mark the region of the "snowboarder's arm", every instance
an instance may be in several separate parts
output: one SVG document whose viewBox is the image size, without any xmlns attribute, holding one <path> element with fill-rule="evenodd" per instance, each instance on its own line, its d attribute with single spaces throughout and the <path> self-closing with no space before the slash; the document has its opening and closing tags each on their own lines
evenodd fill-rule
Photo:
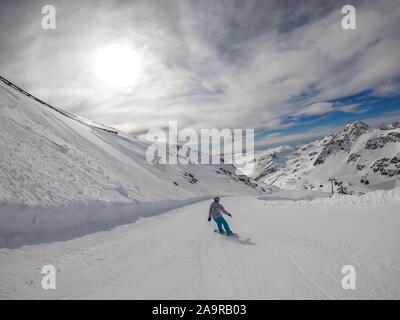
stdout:
<svg viewBox="0 0 400 320">
<path fill-rule="evenodd" d="M 209 217 L 211 217 L 212 207 L 210 204 L 209 213 Z"/>
<path fill-rule="evenodd" d="M 222 205 L 221 204 L 220 209 L 224 214 L 225 214 L 229 216 L 231 216 L 229 212 L 226 211 Z"/>
</svg>

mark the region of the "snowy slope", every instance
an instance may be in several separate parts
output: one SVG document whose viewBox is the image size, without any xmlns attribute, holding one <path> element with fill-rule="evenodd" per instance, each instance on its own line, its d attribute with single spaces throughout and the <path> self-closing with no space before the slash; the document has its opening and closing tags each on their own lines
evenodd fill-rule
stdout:
<svg viewBox="0 0 400 320">
<path fill-rule="evenodd" d="M 209 198 L 216 194 L 258 194 L 264 192 L 261 188 L 252 183 L 250 179 L 235 176 L 233 167 L 229 165 L 154 165 L 147 162 L 145 156 L 149 143 L 121 133 L 113 134 L 111 129 L 74 115 L 47 106 L 32 99 L 0 81 L 0 182 L 0 234 L 23 232 L 45 231 L 98 221 L 109 221 L 178 206 L 200 198 Z"/>
<path fill-rule="evenodd" d="M 207 222 L 208 200 L 194 203 L 161 215 L 140 219 L 136 223 L 119 226 L 113 229 L 80 236 L 57 232 L 38 239 L 30 245 L 20 247 L 16 238 L 14 242 L 4 243 L 0 250 L 0 299 L 243 299 L 400 299 L 400 265 L 399 228 L 400 188 L 389 191 L 376 191 L 360 196 L 338 196 L 333 199 L 317 195 L 311 191 L 286 192 L 282 191 L 259 197 L 250 196 L 228 197 L 222 198 L 222 204 L 233 214 L 227 220 L 233 230 L 239 233 L 239 239 L 225 237 L 213 232 L 216 224 Z M 51 264 L 57 269 L 56 290 L 42 290 L 41 266 Z M 344 275 L 341 271 L 345 265 L 352 265 L 356 271 L 356 290 L 344 290 L 341 285 Z"/>
<path fill-rule="evenodd" d="M 400 177 L 400 125 L 394 123 L 388 126 L 384 126 L 380 129 L 372 129 L 362 122 L 358 121 L 347 125 L 341 132 L 328 136 L 324 139 L 293 147 L 286 146 L 270 149 L 257 157 L 255 163 L 255 170 L 252 176 L 258 180 L 285 189 L 308 189 L 328 192 L 332 189 L 328 180 L 331 176 L 336 179 L 335 190 L 339 190 L 342 183 L 345 191 L 349 193 L 366 192 L 378 189 L 390 189 L 397 185 Z"/>
<path fill-rule="evenodd" d="M 242 176 L 236 176 L 231 165 L 171 165 L 149 164 L 145 158 L 148 143 L 95 123 L 41 104 L 0 82 L 0 271 L 0 299 L 215 299 L 369 299 L 400 299 L 400 263 L 399 230 L 400 188 L 393 179 L 381 174 L 393 169 L 393 159 L 399 151 L 397 142 L 390 141 L 399 131 L 396 125 L 378 130 L 349 127 L 347 132 L 296 148 L 280 147 L 263 156 L 257 167 L 263 180 L 285 187 L 298 188 L 302 190 L 280 190 Z M 383 159 L 390 158 L 389 165 L 383 163 L 376 172 L 369 172 L 370 185 L 357 186 L 371 192 L 360 195 L 329 195 L 327 187 L 304 190 L 331 175 L 352 181 L 371 168 L 356 169 L 358 165 Z M 226 237 L 213 232 L 216 223 L 207 221 L 210 199 L 215 194 L 226 195 L 221 202 L 233 216 L 227 220 L 239 238 Z M 357 290 L 344 290 L 341 285 L 344 265 L 353 265 L 357 273 Z M 56 268 L 56 290 L 44 290 L 41 286 L 43 275 L 40 270 L 49 263 Z M 301 178 L 291 183 L 294 167 Z M 267 172 L 264 166 L 267 162 L 277 168 Z M 176 157 L 173 146 L 169 151 Z"/>
</svg>

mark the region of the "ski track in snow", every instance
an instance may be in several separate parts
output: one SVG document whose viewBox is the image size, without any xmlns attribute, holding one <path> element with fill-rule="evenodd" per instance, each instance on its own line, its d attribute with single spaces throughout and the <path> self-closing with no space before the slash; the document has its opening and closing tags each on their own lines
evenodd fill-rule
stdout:
<svg viewBox="0 0 400 320">
<path fill-rule="evenodd" d="M 172 210 L 164 214 L 140 219 L 133 223 L 67 240 L 27 245 L 17 248 L 0 248 L 0 299 L 101 299 L 105 298 L 142 299 L 299 299 L 307 298 L 324 299 L 392 299 L 400 297 L 400 251 L 398 247 L 398 229 L 400 225 L 398 214 L 399 202 L 381 204 L 381 213 L 371 206 L 343 208 L 312 207 L 293 210 L 287 207 L 265 207 L 264 202 L 255 196 L 222 198 L 222 202 L 234 218 L 226 218 L 232 230 L 239 233 L 239 238 L 222 237 L 214 231 L 215 223 L 206 221 L 210 201 L 202 201 Z M 42 279 L 41 266 L 52 263 L 57 269 L 57 290 L 43 290 L 40 284 Z M 357 269 L 357 290 L 343 290 L 341 286 L 341 268 L 349 263 Z"/>
<path fill-rule="evenodd" d="M 319 290 L 325 298 L 332 299 L 329 294 L 324 291 L 318 284 L 318 283 L 312 280 L 301 267 L 297 264 L 293 258 L 289 253 L 287 249 L 288 248 L 283 247 L 283 249 L 288 258 L 290 262 L 295 268 L 305 279 Z"/>
</svg>

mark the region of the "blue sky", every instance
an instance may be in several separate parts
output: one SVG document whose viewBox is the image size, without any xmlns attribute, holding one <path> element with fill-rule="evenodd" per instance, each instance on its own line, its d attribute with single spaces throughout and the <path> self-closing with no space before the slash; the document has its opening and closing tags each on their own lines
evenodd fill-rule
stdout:
<svg viewBox="0 0 400 320">
<path fill-rule="evenodd" d="M 356 8 L 356 30 L 343 30 L 341 8 L 348 1 L 334 0 L 311 0 L 305 1 L 275 0 L 168 0 L 95 0 L 79 1 L 53 0 L 52 4 L 56 10 L 56 30 L 42 29 L 42 6 L 49 4 L 43 0 L 18 1 L 4 0 L 0 4 L 0 65 L 1 75 L 42 99 L 58 107 L 137 136 L 143 136 L 151 128 L 167 128 L 169 121 L 177 121 L 179 129 L 254 128 L 257 136 L 256 149 L 322 136 L 338 130 L 348 122 L 365 119 L 373 126 L 399 118 L 400 68 L 400 23 L 400 2 L 389 0 L 355 0 L 350 3 Z"/>
<path fill-rule="evenodd" d="M 290 123 L 295 122 L 296 124 L 286 129 L 265 131 L 257 134 L 256 141 L 261 142 L 269 142 L 268 136 L 275 138 L 281 137 L 276 144 L 272 138 L 271 146 L 289 143 L 293 143 L 313 140 L 313 138 L 321 137 L 325 135 L 342 129 L 348 123 L 356 121 L 364 121 L 372 127 L 378 127 L 382 123 L 388 123 L 392 121 L 400 120 L 400 95 L 395 95 L 388 97 L 378 97 L 371 95 L 371 89 L 358 94 L 336 99 L 328 102 L 338 106 L 356 105 L 355 113 L 336 110 L 333 106 L 333 110 L 324 114 L 312 115 L 303 115 L 298 117 L 288 116 L 282 123 Z M 319 136 L 318 129 L 320 130 L 321 135 Z M 306 135 L 311 132 L 311 136 Z"/>
</svg>

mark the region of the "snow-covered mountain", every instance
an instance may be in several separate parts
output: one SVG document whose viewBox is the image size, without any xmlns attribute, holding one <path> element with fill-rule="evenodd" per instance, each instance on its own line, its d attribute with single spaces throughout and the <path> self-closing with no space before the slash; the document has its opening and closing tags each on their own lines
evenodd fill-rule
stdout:
<svg viewBox="0 0 400 320">
<path fill-rule="evenodd" d="M 263 192 L 271 187 L 247 177 L 235 175 L 231 165 L 164 165 L 147 163 L 145 156 L 149 143 L 38 102 L 6 84 L 0 83 L 0 299 L 322 299 L 398 299 L 400 295 L 400 256 L 398 231 L 400 227 L 400 187 L 352 196 L 333 195 L 309 190 Z M 278 172 L 296 177 L 292 171 L 297 169 L 303 180 L 308 179 L 307 186 L 318 177 L 321 181 L 331 174 L 344 179 L 344 167 L 351 178 L 371 170 L 370 185 L 390 175 L 398 143 L 392 141 L 400 129 L 391 127 L 375 131 L 359 123 L 348 126 L 344 132 L 299 148 L 279 147 L 265 155 L 264 162 L 258 162 L 257 170 L 263 169 L 263 179 L 276 179 L 274 183 L 281 183 Z M 206 221 L 211 198 L 215 194 L 228 195 L 220 200 L 232 216 L 226 219 L 237 237 L 229 237 L 214 232 L 215 223 Z M 357 290 L 342 290 L 342 271 L 345 265 L 353 266 L 357 273 Z M 57 290 L 43 290 L 43 266 L 54 266 Z M 390 158 L 389 165 L 378 171 L 361 166 L 371 160 L 370 166 L 384 157 Z M 269 159 L 272 163 L 269 168 L 259 166 Z M 176 157 L 176 147 L 172 146 L 169 151 Z"/>
<path fill-rule="evenodd" d="M 360 120 L 346 125 L 341 132 L 330 135 L 321 140 L 295 146 L 283 146 L 270 149 L 258 156 L 255 161 L 255 169 L 252 175 L 257 180 L 285 189 L 306 189 L 326 191 L 332 190 L 329 178 L 335 178 L 334 186 L 337 192 L 342 184 L 344 191 L 348 193 L 363 192 L 379 189 L 390 189 L 397 185 L 400 175 L 400 122 L 394 122 L 389 125 L 382 125 L 379 130 L 371 128 Z"/>
<path fill-rule="evenodd" d="M 53 107 L 29 96 L 23 91 L 19 92 L 17 87 L 0 81 L 0 233 L 49 230 L 91 222 L 119 219 L 176 206 L 200 197 L 210 198 L 214 195 L 241 194 L 262 194 L 266 188 L 244 176 L 236 176 L 234 167 L 226 164 L 216 165 L 168 165 L 152 164 L 146 161 L 146 153 L 149 143 Z M 176 149 L 172 146 L 169 151 L 176 158 Z"/>
</svg>

